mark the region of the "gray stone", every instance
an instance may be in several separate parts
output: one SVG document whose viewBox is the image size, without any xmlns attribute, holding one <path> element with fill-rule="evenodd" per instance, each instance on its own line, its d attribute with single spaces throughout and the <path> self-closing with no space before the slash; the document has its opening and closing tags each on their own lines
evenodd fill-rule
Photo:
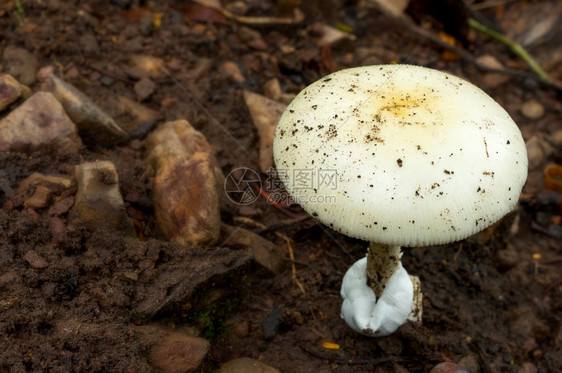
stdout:
<svg viewBox="0 0 562 373">
<path fill-rule="evenodd" d="M 8 74 L 0 74 L 0 111 L 4 110 L 11 104 L 19 99 L 20 97 L 27 98 L 31 95 L 31 91 L 28 87 L 24 85 L 19 83 L 15 78 Z"/>
<path fill-rule="evenodd" d="M 6 72 L 16 78 L 21 84 L 28 85 L 32 85 L 36 80 L 36 75 L 38 68 L 38 61 L 35 56 L 25 49 L 13 46 L 9 46 L 5 48 L 3 55 L 4 63 L 6 67 Z"/>
<path fill-rule="evenodd" d="M 242 357 L 235 359 L 231 360 L 221 366 L 217 373 L 279 373 L 280 371 L 257 360 L 246 357 Z"/>
<path fill-rule="evenodd" d="M 78 188 L 73 207 L 70 211 L 69 216 L 69 223 L 76 225 L 81 225 L 95 228 L 99 226 L 109 227 L 120 230 L 130 235 L 134 235 L 133 225 L 126 213 L 123 200 L 119 190 L 118 177 L 115 167 L 110 161 L 97 161 L 77 165 L 75 171 L 75 177 Z"/>
<path fill-rule="evenodd" d="M 0 121 L 0 152 L 8 151 L 30 153 L 35 151 L 50 150 L 60 154 L 73 154 L 81 147 L 81 142 L 78 136 L 76 127 L 66 113 L 61 105 L 52 94 L 45 92 L 37 92 L 28 99 L 20 106 Z"/>
<path fill-rule="evenodd" d="M 120 127 L 115 122 L 112 118 L 89 98 L 75 87 L 59 78 L 53 74 L 45 74 L 44 80 L 42 84 L 42 90 L 51 92 L 62 105 L 72 120 L 78 128 L 82 136 L 89 137 L 97 142 L 101 135 L 105 135 L 109 136 L 116 140 L 125 140 L 129 135 Z"/>
<path fill-rule="evenodd" d="M 190 247 L 214 245 L 218 240 L 220 232 L 220 196 L 223 189 L 223 176 L 204 136 L 196 130 L 185 120 L 164 123 L 146 139 L 146 147 L 148 152 L 147 161 L 155 171 L 154 192 L 153 197 L 156 220 L 158 225 L 168 240 Z"/>
</svg>

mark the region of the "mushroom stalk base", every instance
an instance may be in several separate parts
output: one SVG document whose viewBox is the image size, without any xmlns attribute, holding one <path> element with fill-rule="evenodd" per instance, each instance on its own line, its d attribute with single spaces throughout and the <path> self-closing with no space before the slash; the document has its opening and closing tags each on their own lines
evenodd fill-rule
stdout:
<svg viewBox="0 0 562 373">
<path fill-rule="evenodd" d="M 399 262 L 397 269 L 388 282 L 386 289 L 381 298 L 377 298 L 371 288 L 367 285 L 366 266 L 367 259 L 363 258 L 352 265 L 345 275 L 342 282 L 341 293 L 343 300 L 341 314 L 347 325 L 357 332 L 369 336 L 385 336 L 394 332 L 409 319 L 414 303 L 414 287 L 408 274 Z"/>
<path fill-rule="evenodd" d="M 401 255 L 400 246 L 382 244 L 371 242 L 368 248 L 366 269 L 367 273 L 367 282 L 369 286 L 374 291 L 377 298 L 381 297 L 388 281 L 399 267 Z"/>
</svg>

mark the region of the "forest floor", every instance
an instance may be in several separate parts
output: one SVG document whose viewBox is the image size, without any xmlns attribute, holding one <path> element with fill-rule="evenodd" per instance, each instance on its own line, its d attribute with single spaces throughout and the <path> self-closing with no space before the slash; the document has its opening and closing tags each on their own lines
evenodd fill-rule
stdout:
<svg viewBox="0 0 562 373">
<path fill-rule="evenodd" d="M 60 78 L 76 87 L 121 123 L 128 120 L 111 105 L 117 96 L 129 98 L 157 114 L 150 127 L 138 129 L 131 140 L 115 144 L 93 137 L 82 139 L 86 145 L 73 155 L 61 156 L 49 151 L 29 153 L 0 152 L 0 295 L 0 370 L 14 372 L 114 371 L 143 372 L 155 369 L 148 352 L 155 342 L 141 328 L 148 324 L 205 338 L 211 347 L 196 371 L 208 372 L 237 357 L 251 357 L 283 372 L 425 372 L 442 362 L 456 362 L 471 372 L 562 372 L 562 273 L 562 194 L 545 186 L 544 171 L 550 165 L 562 162 L 562 90 L 537 80 L 527 65 L 503 44 L 471 29 L 451 26 L 447 19 L 464 16 L 452 7 L 445 16 L 430 7 L 410 11 L 419 29 L 405 27 L 368 1 L 311 1 L 294 14 L 296 1 L 223 1 L 223 11 L 188 1 L 0 1 L 0 11 L 0 71 L 12 71 L 6 51 L 11 45 L 26 49 L 37 60 L 15 74 L 35 91 L 40 87 L 34 76 L 42 66 L 52 65 Z M 245 259 L 246 252 L 224 232 L 215 248 L 193 250 L 167 241 L 155 223 L 151 178 L 146 173 L 144 138 L 158 123 L 185 118 L 206 137 L 225 177 L 240 167 L 256 171 L 264 184 L 268 176 L 260 170 L 260 138 L 243 93 L 248 90 L 286 104 L 304 87 L 327 74 L 347 67 L 406 62 L 456 74 L 480 87 L 503 106 L 520 127 L 529 149 L 530 171 L 517 210 L 495 226 L 464 241 L 441 246 L 404 249 L 403 262 L 409 273 L 420 277 L 424 296 L 422 325 L 406 324 L 391 336 L 373 339 L 353 333 L 340 317 L 342 277 L 351 264 L 364 256 L 368 243 L 349 238 L 316 224 L 299 206 L 276 207 L 261 197 L 245 206 L 223 198 L 220 220 L 231 226 L 241 226 L 274 243 L 289 258 L 289 246 L 294 256 L 278 274 Z M 142 232 L 136 239 L 108 230 L 69 225 L 64 211 L 60 216 L 65 233 L 56 235 L 49 207 L 32 209 L 13 201 L 15 189 L 32 173 L 72 175 L 75 164 L 108 159 L 115 165 L 126 210 Z M 515 40 L 524 40 L 531 25 L 543 21 L 549 28 L 549 19 L 562 17 L 558 2 L 514 1 L 482 9 L 479 13 Z M 552 30 L 547 38 L 528 47 L 553 80 L 562 79 L 560 31 Z M 160 307 L 148 314 L 138 312 L 160 285 L 159 281 L 195 283 L 169 307 Z M 133 70 L 139 67 L 139 57 L 163 62 L 150 78 L 154 85 L 142 86 Z M 522 74 L 495 73 L 478 68 L 475 61 L 485 55 Z M 467 53 L 463 57 L 424 36 L 420 30 Z M 72 198 L 77 189 L 68 189 L 56 199 Z M 336 41 L 327 38 L 326 29 L 336 31 Z M 289 216 L 300 218 L 289 224 Z"/>
</svg>

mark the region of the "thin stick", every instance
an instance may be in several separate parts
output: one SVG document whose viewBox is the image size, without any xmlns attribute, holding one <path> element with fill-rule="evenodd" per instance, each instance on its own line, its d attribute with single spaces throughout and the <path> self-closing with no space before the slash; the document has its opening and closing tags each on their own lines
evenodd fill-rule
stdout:
<svg viewBox="0 0 562 373">
<path fill-rule="evenodd" d="M 288 237 L 284 235 L 280 234 L 279 233 L 280 237 L 281 237 L 285 239 L 289 253 L 289 256 L 291 260 L 292 276 L 293 281 L 295 282 L 301 291 L 302 291 L 303 295 L 306 294 L 304 287 L 297 278 L 296 271 L 296 267 L 294 262 L 295 258 L 294 259 L 294 254 L 291 242 L 292 240 Z"/>
<path fill-rule="evenodd" d="M 519 44 L 513 41 L 500 33 L 493 30 L 482 24 L 473 18 L 469 18 L 468 21 L 469 26 L 477 31 L 482 33 L 498 41 L 507 46 L 517 55 L 524 60 L 534 73 L 538 76 L 545 81 L 550 82 L 550 79 L 547 74 L 539 65 L 529 53 Z"/>
</svg>

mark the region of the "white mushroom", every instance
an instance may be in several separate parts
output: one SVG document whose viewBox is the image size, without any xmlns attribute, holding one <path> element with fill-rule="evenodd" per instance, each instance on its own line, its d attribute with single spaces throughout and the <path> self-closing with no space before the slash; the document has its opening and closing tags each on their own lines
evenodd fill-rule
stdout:
<svg viewBox="0 0 562 373">
<path fill-rule="evenodd" d="M 407 65 L 380 65 L 354 68 L 340 71 L 323 78 L 304 89 L 287 108 L 279 122 L 274 139 L 274 157 L 279 174 L 289 193 L 312 215 L 335 230 L 349 236 L 371 241 L 366 263 L 369 285 L 375 294 L 347 285 L 364 281 L 349 273 L 344 278 L 342 289 L 344 300 L 342 316 L 353 329 L 368 335 L 386 335 L 396 330 L 412 311 L 412 319 L 421 303 L 421 293 L 413 291 L 412 281 L 408 281 L 400 262 L 400 247 L 442 244 L 463 239 L 489 226 L 514 208 L 527 175 L 527 158 L 525 144 L 517 126 L 502 107 L 477 87 L 455 76 L 423 67 Z M 402 294 L 414 294 L 411 303 L 402 299 Z M 351 267 L 350 272 L 356 273 L 358 266 L 366 266 L 361 262 Z M 387 299 L 391 307 L 378 306 Z M 400 285 L 390 290 L 390 283 Z"/>
</svg>

